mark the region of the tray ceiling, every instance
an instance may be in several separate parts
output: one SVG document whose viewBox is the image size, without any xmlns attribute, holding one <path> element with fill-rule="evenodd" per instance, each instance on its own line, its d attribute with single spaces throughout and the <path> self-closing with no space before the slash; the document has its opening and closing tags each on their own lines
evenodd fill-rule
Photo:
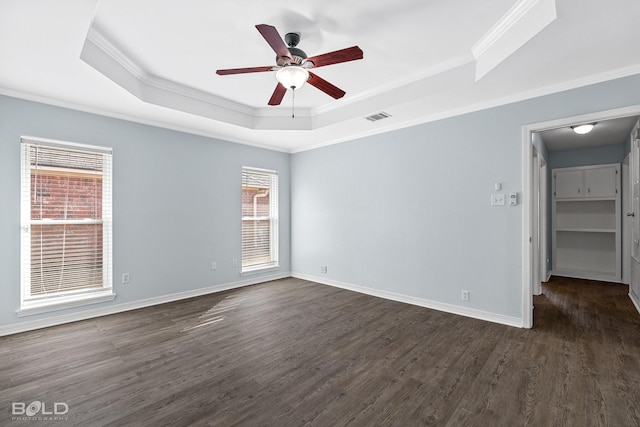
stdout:
<svg viewBox="0 0 640 427">
<path fill-rule="evenodd" d="M 356 138 L 552 92 L 640 72 L 640 28 L 633 17 L 640 15 L 640 4 L 635 0 L 618 0 L 605 3 L 595 0 L 496 0 L 489 2 L 455 0 L 422 2 L 413 0 L 352 2 L 330 0 L 299 2 L 281 0 L 269 1 L 217 2 L 194 0 L 187 3 L 144 0 L 68 0 L 60 3 L 43 0 L 11 0 L 0 3 L 0 89 L 2 93 L 257 146 L 293 152 Z M 296 118 L 292 118 L 290 90 L 279 107 L 266 106 L 276 84 L 274 72 L 224 76 L 215 75 L 215 69 L 273 65 L 276 56 L 255 28 L 255 24 L 274 24 L 281 34 L 298 31 L 302 36 L 299 45 L 309 56 L 357 45 L 365 52 L 363 60 L 317 68 L 314 72 L 347 92 L 344 98 L 336 100 L 307 84 L 295 93 Z M 376 121 L 364 119 L 382 111 L 391 117 Z"/>
</svg>

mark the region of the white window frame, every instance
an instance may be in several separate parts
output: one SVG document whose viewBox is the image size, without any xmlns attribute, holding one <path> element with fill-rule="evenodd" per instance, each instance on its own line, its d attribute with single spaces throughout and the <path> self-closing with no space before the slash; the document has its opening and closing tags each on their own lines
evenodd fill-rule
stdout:
<svg viewBox="0 0 640 427">
<path fill-rule="evenodd" d="M 250 274 L 271 269 L 275 269 L 279 267 L 279 233 L 278 180 L 278 172 L 273 170 L 263 169 L 246 166 L 242 168 L 243 183 L 242 181 L 242 188 L 244 188 L 244 176 L 246 173 L 267 176 L 269 177 L 269 217 L 242 216 L 242 222 L 268 219 L 270 226 L 269 246 L 270 252 L 270 261 L 251 264 L 245 264 L 245 252 L 244 241 L 241 236 L 241 248 L 242 252 L 241 261 L 241 274 Z"/>
<path fill-rule="evenodd" d="M 25 316 L 113 300 L 116 296 L 113 290 L 112 243 L 112 148 L 88 145 L 27 136 L 22 136 L 21 141 L 21 276 L 20 309 L 16 311 L 18 316 Z M 31 177 L 30 148 L 36 146 L 103 155 L 102 204 L 102 220 L 53 220 L 49 219 L 37 220 L 31 220 Z M 85 224 L 102 224 L 103 242 L 103 286 L 98 289 L 65 291 L 54 294 L 31 296 L 31 225 L 36 224 L 52 224 L 50 223 Z"/>
</svg>

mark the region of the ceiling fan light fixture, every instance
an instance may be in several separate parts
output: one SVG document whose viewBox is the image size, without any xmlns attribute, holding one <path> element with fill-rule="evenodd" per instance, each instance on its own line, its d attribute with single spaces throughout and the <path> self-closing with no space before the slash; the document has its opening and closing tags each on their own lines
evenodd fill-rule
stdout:
<svg viewBox="0 0 640 427">
<path fill-rule="evenodd" d="M 573 126 L 571 126 L 572 130 L 577 134 L 586 134 L 592 131 L 595 125 L 595 123 L 591 123 L 589 124 L 585 124 Z"/>
<path fill-rule="evenodd" d="M 276 78 L 285 88 L 292 89 L 299 89 L 309 78 L 309 72 L 305 68 L 298 66 L 286 66 L 279 69 L 276 73 Z"/>
</svg>

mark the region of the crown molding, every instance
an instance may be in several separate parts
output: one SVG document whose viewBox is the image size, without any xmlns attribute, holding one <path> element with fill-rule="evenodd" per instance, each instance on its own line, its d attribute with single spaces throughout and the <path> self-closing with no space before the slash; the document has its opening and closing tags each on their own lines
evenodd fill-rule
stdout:
<svg viewBox="0 0 640 427">
<path fill-rule="evenodd" d="M 482 55 L 500 39 L 526 15 L 540 0 L 522 0 L 516 4 L 498 21 L 494 25 L 471 49 L 473 54 L 474 58 L 478 58 Z"/>
<path fill-rule="evenodd" d="M 471 49 L 473 56 L 476 61 L 476 82 L 495 67 L 536 35 L 557 18 L 555 0 L 521 0 L 510 9 Z"/>
</svg>

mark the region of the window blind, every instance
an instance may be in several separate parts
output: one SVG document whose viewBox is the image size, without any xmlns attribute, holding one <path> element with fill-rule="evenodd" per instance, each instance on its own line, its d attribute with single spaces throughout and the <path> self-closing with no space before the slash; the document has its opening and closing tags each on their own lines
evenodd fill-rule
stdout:
<svg viewBox="0 0 640 427">
<path fill-rule="evenodd" d="M 21 204 L 22 242 L 22 302 L 103 290 L 112 287 L 112 242 L 111 199 L 112 155 L 110 149 L 73 144 L 40 142 L 22 139 L 22 199 Z"/>
<path fill-rule="evenodd" d="M 249 168 L 244 167 L 242 171 L 242 270 L 246 271 L 278 266 L 278 177 L 277 172 L 268 170 Z"/>
</svg>

